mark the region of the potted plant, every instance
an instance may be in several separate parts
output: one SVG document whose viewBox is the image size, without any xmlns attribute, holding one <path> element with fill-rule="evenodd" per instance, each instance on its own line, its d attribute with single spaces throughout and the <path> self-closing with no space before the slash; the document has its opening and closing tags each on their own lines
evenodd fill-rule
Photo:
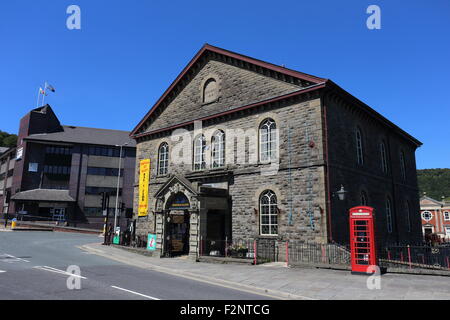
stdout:
<svg viewBox="0 0 450 320">
<path fill-rule="evenodd" d="M 248 251 L 248 249 L 245 245 L 241 244 L 235 244 L 228 247 L 227 250 L 230 256 L 238 258 L 246 258 Z"/>
</svg>

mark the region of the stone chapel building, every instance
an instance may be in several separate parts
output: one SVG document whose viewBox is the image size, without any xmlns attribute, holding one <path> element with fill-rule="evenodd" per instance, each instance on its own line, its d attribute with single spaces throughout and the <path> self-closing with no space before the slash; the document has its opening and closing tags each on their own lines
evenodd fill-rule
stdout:
<svg viewBox="0 0 450 320">
<path fill-rule="evenodd" d="M 416 172 L 415 151 L 422 143 L 328 79 L 310 75 L 205 44 L 130 134 L 137 146 L 134 213 L 138 205 L 139 159 L 151 159 L 148 216 L 140 217 L 135 214 L 137 235 L 157 234 L 157 254 L 164 255 L 171 249 L 194 256 L 198 254 L 200 239 L 218 240 L 266 238 L 284 240 L 299 240 L 345 244 L 349 243 L 348 210 L 356 205 L 367 205 L 375 208 L 377 241 L 379 245 L 420 242 L 422 238 L 422 230 Z M 340 201 L 337 191 L 345 190 L 345 199 Z"/>
</svg>

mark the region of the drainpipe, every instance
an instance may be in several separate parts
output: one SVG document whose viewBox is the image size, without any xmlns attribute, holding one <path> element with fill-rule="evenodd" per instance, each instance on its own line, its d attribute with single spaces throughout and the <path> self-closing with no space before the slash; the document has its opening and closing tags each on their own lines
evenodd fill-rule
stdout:
<svg viewBox="0 0 450 320">
<path fill-rule="evenodd" d="M 325 180 L 327 187 L 327 217 L 328 239 L 328 243 L 333 241 L 332 233 L 331 216 L 331 203 L 330 180 L 329 158 L 328 147 L 328 136 L 327 113 L 327 108 L 324 102 L 324 96 L 322 96 L 323 119 L 324 131 L 323 129 L 324 145 L 324 156 L 326 164 Z"/>
</svg>

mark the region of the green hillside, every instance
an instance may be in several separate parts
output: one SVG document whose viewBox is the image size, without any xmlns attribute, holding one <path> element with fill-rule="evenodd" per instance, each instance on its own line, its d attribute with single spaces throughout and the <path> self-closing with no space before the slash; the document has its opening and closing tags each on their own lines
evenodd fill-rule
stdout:
<svg viewBox="0 0 450 320">
<path fill-rule="evenodd" d="M 421 197 L 425 191 L 428 196 L 436 200 L 440 201 L 442 196 L 446 196 L 446 199 L 450 200 L 450 169 L 425 169 L 421 170 L 417 170 L 418 184 L 420 192 Z"/>
<path fill-rule="evenodd" d="M 6 132 L 4 132 L 0 130 L 0 147 L 11 147 L 16 146 L 17 140 L 17 135 L 13 134 L 10 134 Z"/>
</svg>

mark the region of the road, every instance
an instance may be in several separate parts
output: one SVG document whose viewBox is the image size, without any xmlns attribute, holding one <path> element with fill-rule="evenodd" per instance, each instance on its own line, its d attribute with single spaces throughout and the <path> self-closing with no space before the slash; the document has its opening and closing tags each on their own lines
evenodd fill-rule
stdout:
<svg viewBox="0 0 450 320">
<path fill-rule="evenodd" d="M 0 300 L 32 299 L 45 300 L 128 300 L 232 300 L 265 300 L 269 297 L 210 284 L 155 271 L 142 269 L 88 253 L 77 247 L 82 245 L 101 241 L 99 236 L 73 233 L 20 231 L 22 232 L 0 232 Z M 67 269 L 70 266 L 79 266 L 80 274 Z M 79 282 L 81 289 L 75 289 Z"/>
</svg>

